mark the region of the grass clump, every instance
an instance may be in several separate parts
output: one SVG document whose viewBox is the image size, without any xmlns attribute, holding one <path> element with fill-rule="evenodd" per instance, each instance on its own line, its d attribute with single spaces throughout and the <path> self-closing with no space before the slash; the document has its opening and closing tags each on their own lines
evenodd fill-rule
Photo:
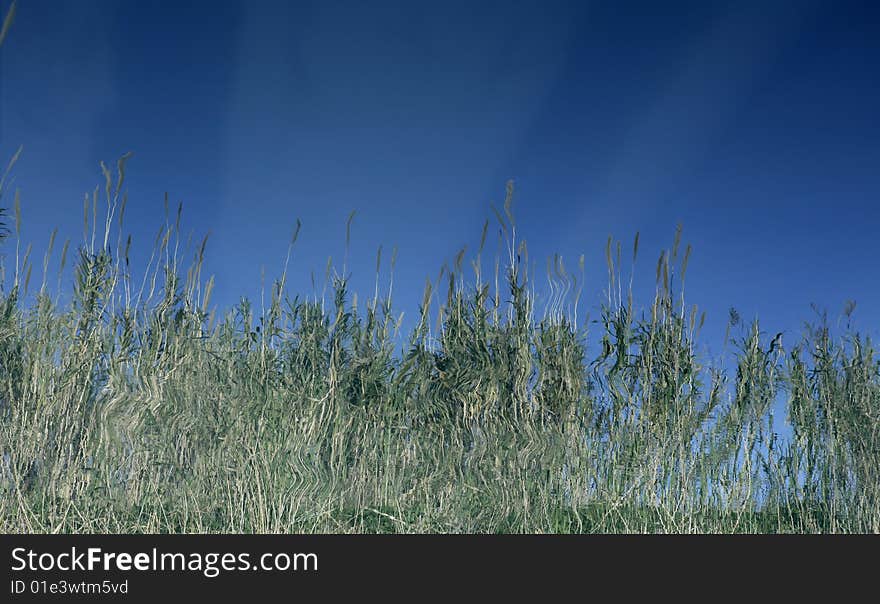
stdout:
<svg viewBox="0 0 880 604">
<path fill-rule="evenodd" d="M 152 257 L 139 280 L 133 278 L 123 220 L 127 198 L 122 190 L 126 155 L 86 201 L 84 242 L 72 252 L 65 243 L 60 267 L 73 260 L 73 291 L 49 295 L 46 258 L 40 290 L 30 292 L 31 260 L 17 252 L 0 297 L 0 528 L 9 532 L 880 532 L 880 371 L 872 342 L 853 331 L 834 339 L 824 316 L 789 350 L 769 346 L 758 322 L 744 326 L 734 312 L 728 326 L 738 351 L 733 372 L 710 365 L 695 352 L 705 316 L 684 300 L 683 287 L 691 248 L 680 249 L 681 231 L 657 262 L 655 297 L 642 310 L 621 278 L 621 245 L 609 240 L 606 251 L 610 287 L 590 338 L 577 311 L 583 278 L 568 271 L 559 256 L 548 262 L 547 287 L 538 285 L 510 211 L 512 186 L 499 219 L 506 251 L 491 274 L 482 273 L 485 232 L 469 272 L 462 252 L 436 283 L 428 283 L 415 329 L 403 335 L 389 289 L 357 304 L 346 275 L 328 272 L 330 295 L 321 299 L 297 296 L 287 288 L 287 268 L 272 286 L 268 306 L 257 313 L 247 300 L 219 314 L 209 304 L 214 279 L 202 276 L 206 243 L 180 251 L 180 211 L 160 228 Z M 774 433 L 775 400 L 786 398 L 788 439 Z"/>
</svg>

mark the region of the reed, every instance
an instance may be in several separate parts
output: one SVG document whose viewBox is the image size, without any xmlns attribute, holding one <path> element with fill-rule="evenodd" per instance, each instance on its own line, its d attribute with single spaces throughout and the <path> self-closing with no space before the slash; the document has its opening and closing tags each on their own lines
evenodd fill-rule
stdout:
<svg viewBox="0 0 880 604">
<path fill-rule="evenodd" d="M 695 352 L 706 315 L 685 300 L 683 285 L 691 249 L 681 250 L 681 229 L 658 258 L 655 297 L 640 304 L 622 275 L 621 244 L 609 239 L 606 249 L 608 288 L 598 317 L 590 324 L 576 313 L 584 282 L 557 256 L 548 263 L 545 287 L 531 272 L 527 247 L 513 220 L 511 184 L 502 212 L 495 211 L 503 237 L 494 276 L 481 271 L 488 222 L 468 275 L 465 249 L 427 287 L 414 330 L 403 334 L 390 278 L 383 284 L 380 249 L 373 296 L 356 303 L 345 275 L 328 266 L 325 298 L 297 296 L 286 279 L 291 253 L 258 310 L 246 299 L 231 309 L 212 309 L 213 278 L 202 273 L 207 241 L 189 248 L 180 237 L 180 208 L 160 226 L 151 260 L 134 280 L 125 225 L 124 158 L 85 201 L 83 242 L 62 245 L 62 267 L 72 259 L 73 291 L 51 291 L 46 253 L 39 290 L 29 292 L 32 262 L 15 237 L 15 264 L 5 274 L 0 302 L 0 528 L 5 532 L 785 532 L 879 532 L 880 524 L 880 369 L 872 341 L 848 328 L 836 336 L 823 315 L 797 339 L 787 334 L 787 350 L 775 345 L 757 322 L 745 325 L 733 309 L 727 329 L 737 357 L 730 371 L 712 364 Z M 778 399 L 784 399 L 789 439 L 773 432 Z M 639 254 L 638 235 L 633 245 L 632 263 Z"/>
</svg>

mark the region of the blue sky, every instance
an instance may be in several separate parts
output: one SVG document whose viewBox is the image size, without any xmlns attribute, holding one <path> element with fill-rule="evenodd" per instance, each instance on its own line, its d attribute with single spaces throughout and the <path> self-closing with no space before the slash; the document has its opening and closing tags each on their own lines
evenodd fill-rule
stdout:
<svg viewBox="0 0 880 604">
<path fill-rule="evenodd" d="M 397 307 L 413 316 L 424 285 L 464 244 L 474 251 L 491 202 L 501 204 L 507 179 L 516 181 L 514 213 L 542 279 L 545 257 L 559 251 L 571 268 L 583 252 L 588 268 L 584 307 L 595 316 L 604 286 L 604 245 L 611 233 L 629 250 L 636 230 L 642 234 L 635 284 L 648 304 L 657 254 L 670 243 L 678 221 L 694 250 L 688 273 L 687 298 L 708 311 L 706 344 L 716 352 L 731 305 L 746 319 L 758 316 L 767 332 L 798 332 L 815 302 L 836 319 L 846 299 L 857 300 L 856 325 L 876 335 L 880 290 L 875 269 L 880 227 L 880 81 L 875 72 L 880 60 L 879 9 L 870 2 L 444 2 L 149 2 L 20 0 L 15 23 L 0 53 L 0 157 L 4 164 L 23 143 L 13 185 L 21 190 L 25 243 L 33 243 L 38 266 L 52 227 L 77 243 L 82 237 L 82 195 L 101 182 L 99 166 L 129 151 L 127 223 L 143 264 L 162 219 L 163 195 L 184 203 L 183 231 L 211 235 L 206 268 L 218 278 L 215 301 L 224 305 L 259 292 L 261 267 L 271 276 L 279 274 L 297 216 L 304 225 L 289 271 L 293 289 L 310 292 L 310 272 L 322 275 L 328 254 L 342 261 L 348 212 L 356 210 L 349 261 L 354 287 L 363 297 L 373 291 L 376 247 L 399 248 L 395 280 Z"/>
</svg>

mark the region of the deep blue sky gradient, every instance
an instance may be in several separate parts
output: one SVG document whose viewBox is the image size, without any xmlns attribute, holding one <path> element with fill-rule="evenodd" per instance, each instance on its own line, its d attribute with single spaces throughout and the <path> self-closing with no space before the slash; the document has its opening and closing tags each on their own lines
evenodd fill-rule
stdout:
<svg viewBox="0 0 880 604">
<path fill-rule="evenodd" d="M 747 319 L 758 316 L 767 331 L 798 331 L 816 302 L 836 320 L 846 299 L 857 300 L 856 325 L 875 336 L 880 315 L 880 282 L 876 277 L 880 227 L 880 10 L 871 2 L 458 2 L 147 2 L 24 0 L 0 56 L 0 159 L 5 164 L 21 143 L 25 150 L 13 174 L 23 199 L 24 243 L 33 242 L 37 269 L 51 229 L 80 242 L 83 194 L 102 182 L 98 162 L 110 164 L 129 150 L 127 223 L 135 239 L 136 263 L 144 264 L 162 218 L 163 195 L 184 203 L 184 228 L 198 238 L 210 231 L 206 271 L 217 275 L 216 302 L 226 306 L 242 295 L 259 295 L 261 266 L 270 277 L 280 272 L 296 217 L 304 221 L 291 266 L 291 288 L 309 293 L 311 271 L 321 278 L 328 254 L 342 262 L 346 216 L 356 209 L 349 266 L 361 299 L 373 291 L 376 247 L 384 245 L 386 263 L 393 245 L 400 249 L 394 281 L 398 308 L 413 317 L 424 285 L 465 244 L 474 252 L 490 202 L 501 205 L 506 179 L 516 180 L 514 211 L 542 284 L 546 257 L 560 251 L 571 269 L 584 252 L 589 273 L 582 308 L 596 315 L 605 283 L 604 246 L 609 233 L 622 240 L 626 259 L 636 230 L 643 236 L 635 280 L 642 304 L 650 301 L 657 254 L 670 243 L 678 221 L 694 250 L 688 273 L 687 298 L 708 311 L 706 344 L 717 353 L 730 306 Z"/>
</svg>

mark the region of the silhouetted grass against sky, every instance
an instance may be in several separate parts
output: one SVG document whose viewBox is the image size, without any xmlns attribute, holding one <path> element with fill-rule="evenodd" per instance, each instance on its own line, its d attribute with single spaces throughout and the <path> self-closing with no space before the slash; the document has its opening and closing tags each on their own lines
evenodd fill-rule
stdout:
<svg viewBox="0 0 880 604">
<path fill-rule="evenodd" d="M 373 291 L 376 248 L 383 244 L 387 261 L 396 245 L 395 306 L 414 316 L 426 281 L 465 244 L 474 252 L 491 202 L 502 203 L 507 178 L 517 183 L 513 210 L 542 284 L 545 257 L 559 251 L 571 269 L 585 253 L 588 280 L 582 307 L 595 316 L 605 282 L 604 245 L 610 233 L 628 250 L 636 230 L 642 239 L 635 291 L 653 291 L 656 254 L 669 245 L 678 221 L 694 248 L 686 286 L 688 298 L 708 311 L 705 344 L 717 353 L 731 305 L 747 320 L 758 315 L 765 330 L 797 333 L 813 302 L 837 317 L 847 298 L 859 302 L 854 318 L 869 334 L 876 334 L 880 293 L 875 273 L 880 157 L 878 8 L 869 2 L 369 2 L 116 2 L 24 0 L 0 56 L 0 154 L 5 162 L 24 143 L 13 186 L 21 188 L 24 243 L 32 242 L 38 259 L 54 226 L 62 239 L 81 240 L 83 194 L 102 182 L 98 162 L 112 163 L 129 150 L 127 223 L 135 254 L 146 260 L 159 225 L 164 194 L 184 203 L 183 229 L 197 240 L 210 231 L 205 273 L 218 276 L 214 302 L 226 307 L 244 293 L 258 301 L 261 265 L 266 267 L 267 283 L 280 273 L 295 220 L 301 217 L 303 229 L 291 262 L 290 289 L 311 292 L 310 272 L 322 280 L 328 254 L 342 264 L 346 217 L 356 209 L 348 265 L 354 289 L 366 297 Z"/>
</svg>

